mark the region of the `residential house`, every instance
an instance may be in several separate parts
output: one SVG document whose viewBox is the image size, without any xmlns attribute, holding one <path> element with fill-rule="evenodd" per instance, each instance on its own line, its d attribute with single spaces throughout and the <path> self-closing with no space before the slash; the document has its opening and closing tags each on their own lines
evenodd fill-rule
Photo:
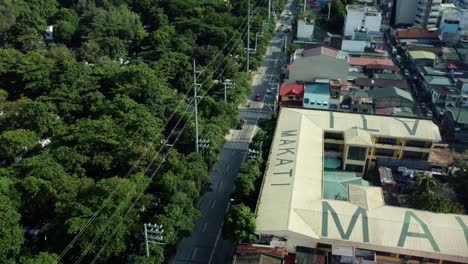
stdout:
<svg viewBox="0 0 468 264">
<path fill-rule="evenodd" d="M 385 87 L 378 89 L 372 89 L 367 91 L 373 102 L 376 108 L 404 107 L 412 108 L 414 105 L 414 101 L 411 95 L 408 91 L 403 90 L 396 87 Z"/>
<path fill-rule="evenodd" d="M 445 69 L 441 69 L 428 66 L 418 66 L 419 72 L 422 76 L 427 75 L 436 76 L 440 76 L 447 77 L 449 74 L 447 70 Z"/>
<path fill-rule="evenodd" d="M 349 60 L 349 65 L 354 68 L 358 68 L 362 69 L 363 72 L 370 73 L 397 73 L 399 70 L 397 66 L 395 66 L 395 65 L 391 59 L 381 58 L 358 57 L 350 57 Z"/>
<path fill-rule="evenodd" d="M 395 37 L 400 43 L 406 42 L 407 39 L 423 39 L 438 40 L 438 31 L 436 30 L 427 31 L 417 26 L 407 28 L 403 29 L 397 29 L 394 31 Z"/>
<path fill-rule="evenodd" d="M 350 90 L 349 95 L 345 96 L 342 102 L 341 107 L 342 110 L 357 113 L 374 113 L 374 107 L 372 103 L 372 99 L 369 95 L 367 91 L 363 90 Z"/>
<path fill-rule="evenodd" d="M 305 49 L 299 49 L 293 54 L 290 69 L 286 73 L 285 82 L 290 83 L 303 83 L 312 82 L 317 78 L 327 78 L 333 80 L 342 80 L 344 83 L 347 79 L 349 66 L 347 54 L 343 52 L 335 49 L 321 46 Z"/>
<path fill-rule="evenodd" d="M 302 84 L 293 84 L 283 83 L 280 88 L 279 99 L 279 106 L 296 107 L 301 107 L 302 105 L 304 94 L 304 85 Z"/>
<path fill-rule="evenodd" d="M 303 103 L 303 108 L 316 109 L 330 109 L 329 99 L 330 101 L 330 90 L 329 83 L 312 83 L 305 85 L 305 89 Z"/>
<path fill-rule="evenodd" d="M 404 90 L 408 90 L 410 88 L 405 80 L 392 80 L 388 79 L 366 78 L 356 78 L 354 81 L 354 86 L 355 86 L 361 89 L 369 89 L 387 87 L 397 87 Z"/>
<path fill-rule="evenodd" d="M 435 62 L 436 56 L 434 53 L 426 51 L 408 51 L 407 54 L 410 61 L 414 69 L 417 70 L 419 66 L 428 66 L 433 67 Z"/>
<path fill-rule="evenodd" d="M 439 85 L 448 86 L 452 86 L 453 84 L 452 80 L 449 78 L 441 76 L 423 76 L 422 81 L 422 86 L 425 88 L 427 92 L 430 92 L 433 85 Z"/>
<path fill-rule="evenodd" d="M 238 244 L 236 247 L 236 251 L 233 258 L 232 264 L 280 264 L 284 263 L 284 259 L 287 253 L 284 247 L 278 247 L 265 245 L 253 244 Z"/>
<path fill-rule="evenodd" d="M 457 79 L 455 85 L 458 90 L 460 93 L 462 98 L 461 103 L 462 107 L 468 107 L 468 79 Z"/>
<path fill-rule="evenodd" d="M 460 105 L 456 107 L 446 107 L 443 114 L 441 126 L 440 126 L 444 131 L 452 134 L 454 139 L 460 141 L 464 142 L 468 142 L 468 108 L 462 107 Z"/>
<path fill-rule="evenodd" d="M 434 63 L 434 67 L 439 68 L 446 69 L 449 63 L 457 62 L 461 62 L 461 58 L 460 56 L 455 49 L 451 48 L 444 47 L 443 49 L 442 47 L 442 53 L 436 57 L 436 59 Z"/>
<path fill-rule="evenodd" d="M 455 106 L 458 101 L 459 101 L 461 97 L 459 91 L 455 88 L 451 86 L 439 85 L 432 85 L 431 88 L 431 95 L 432 103 L 436 105 L 437 106 L 447 107 L 448 106 Z"/>
</svg>

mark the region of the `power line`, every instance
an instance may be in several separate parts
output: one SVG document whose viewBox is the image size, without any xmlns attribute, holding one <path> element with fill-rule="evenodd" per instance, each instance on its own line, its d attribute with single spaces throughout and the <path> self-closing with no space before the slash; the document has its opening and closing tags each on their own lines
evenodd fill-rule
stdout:
<svg viewBox="0 0 468 264">
<path fill-rule="evenodd" d="M 115 231 L 111 234 L 111 235 L 106 241 L 106 242 L 102 247 L 91 263 L 95 263 L 95 261 L 99 258 L 103 251 L 105 249 L 116 233 Z M 123 219 L 127 218 L 130 212 L 134 207 L 136 203 L 140 198 L 144 191 L 142 191 L 131 206 L 127 211 L 125 215 L 114 230 L 116 230 L 117 230 L 119 226 L 123 223 Z M 144 190 L 148 187 L 153 178 L 159 170 L 161 166 L 162 163 L 161 163 L 150 177 L 147 184 L 144 188 Z M 227 65 L 219 75 L 220 78 L 227 68 Z M 186 122 L 181 130 L 182 131 L 184 130 L 188 123 L 189 122 Z M 179 137 L 180 137 L 181 133 L 179 133 L 175 141 L 176 143 Z M 206 92 L 205 90 L 205 94 L 214 86 L 212 85 Z M 107 223 L 106 226 L 102 229 L 105 229 L 108 225 Z M 172 146 L 171 146 L 170 150 L 174 147 Z M 182 116 L 179 120 L 179 122 L 182 118 Z M 112 217 L 108 220 L 110 220 L 114 217 Z M 230 50 L 232 51 L 234 47 Z"/>
<path fill-rule="evenodd" d="M 109 195 L 97 211 L 93 215 L 85 224 L 85 226 L 81 228 L 79 232 L 61 253 L 58 258 L 56 262 L 57 264 L 62 259 L 76 242 L 82 235 L 89 225 L 94 221 L 98 214 L 102 211 L 104 207 L 106 207 L 108 203 L 114 194 L 119 190 L 120 186 L 124 179 L 128 178 L 129 176 L 137 166 L 136 162 L 129 170 L 114 189 Z M 183 98 L 178 104 L 173 111 L 164 126 L 164 129 L 168 125 L 174 116 L 180 106 L 185 100 Z M 223 50 L 216 56 L 210 62 L 206 67 L 207 67 L 214 63 L 219 56 L 223 53 L 224 49 L 226 49 L 231 41 L 234 40 L 235 36 L 232 36 L 230 40 Z M 139 160 L 142 160 L 146 151 L 140 156 Z M 244 21 L 238 29 L 243 26 L 243 25 L 247 19 L 244 19 Z M 186 92 L 185 96 L 187 96 L 190 91 L 190 89 Z M 223 61 L 226 59 L 224 57 Z"/>
<path fill-rule="evenodd" d="M 86 255 L 89 250 L 88 248 L 90 248 L 99 237 L 100 235 L 107 227 L 110 221 L 113 217 L 111 217 L 108 222 L 102 230 L 95 238 L 85 251 L 82 258 L 81 255 L 80 258 L 80 263 L 85 254 Z M 160 163 L 148 182 L 148 183 L 144 189 L 145 190 L 148 186 L 155 174 L 159 169 L 161 166 L 163 162 L 160 162 Z M 159 152 L 155 155 L 155 157 L 152 161 L 147 167 L 147 169 L 145 169 L 145 173 L 154 162 L 156 158 L 163 148 L 161 147 Z M 180 122 L 181 121 L 183 116 L 181 116 L 178 121 L 176 125 L 173 127 L 177 127 Z M 222 72 L 223 73 L 220 73 L 218 79 L 223 74 L 227 67 L 227 65 Z M 143 190 L 135 201 L 137 201 L 141 195 L 145 192 Z M 205 95 L 213 86 L 211 84 L 210 88 L 205 91 Z M 182 134 L 180 133 L 179 133 L 175 141 L 176 142 L 180 136 Z M 181 131 L 183 131 L 188 123 L 187 121 Z M 228 53 L 231 53 L 235 46 L 234 45 Z M 172 150 L 172 149 L 174 145 L 172 145 L 169 149 L 168 151 Z M 117 211 L 115 211 L 113 215 L 114 216 L 115 215 Z M 135 206 L 133 203 L 131 208 Z M 244 31 L 242 32 L 245 32 L 245 28 Z M 220 67 L 222 64 L 221 62 Z M 265 2 L 265 0 L 262 1 Z M 204 83 L 207 81 L 203 82 Z"/>
</svg>

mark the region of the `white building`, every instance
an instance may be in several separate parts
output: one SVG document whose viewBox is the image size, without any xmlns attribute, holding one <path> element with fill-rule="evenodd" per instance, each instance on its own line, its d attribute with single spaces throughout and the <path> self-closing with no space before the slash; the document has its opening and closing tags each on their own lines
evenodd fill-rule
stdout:
<svg viewBox="0 0 468 264">
<path fill-rule="evenodd" d="M 345 19 L 344 32 L 344 36 L 349 36 L 352 38 L 354 38 L 355 31 L 367 31 L 365 32 L 374 31 L 380 31 L 382 16 L 380 12 L 376 8 L 372 6 L 356 5 L 346 5 L 347 14 Z"/>
<path fill-rule="evenodd" d="M 418 0 L 417 3 L 415 18 L 414 23 L 415 24 L 427 29 L 436 28 L 439 14 L 440 6 L 442 0 Z M 405 3 L 406 5 L 406 0 Z"/>
<path fill-rule="evenodd" d="M 297 39 L 303 39 L 312 40 L 313 36 L 315 20 L 301 19 L 299 21 L 298 19 L 297 34 Z"/>
</svg>

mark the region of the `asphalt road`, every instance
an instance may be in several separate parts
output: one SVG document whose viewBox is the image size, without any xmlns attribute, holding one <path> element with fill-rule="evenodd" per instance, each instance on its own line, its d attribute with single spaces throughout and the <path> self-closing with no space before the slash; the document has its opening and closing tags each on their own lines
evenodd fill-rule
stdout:
<svg viewBox="0 0 468 264">
<path fill-rule="evenodd" d="M 201 215 L 195 224 L 195 228 L 192 236 L 181 239 L 178 244 L 176 256 L 171 259 L 171 263 L 175 264 L 186 263 L 230 263 L 234 245 L 231 241 L 222 239 L 221 233 L 225 214 L 230 205 L 230 196 L 234 188 L 234 181 L 240 167 L 247 157 L 249 143 L 258 129 L 257 125 L 258 119 L 270 117 L 273 110 L 276 98 L 276 92 L 272 94 L 267 94 L 268 89 L 276 90 L 278 86 L 281 67 L 284 57 L 284 42 L 283 37 L 287 35 L 278 31 L 269 46 L 266 55 L 257 71 L 253 74 L 252 83 L 253 92 L 249 101 L 250 107 L 240 107 L 240 116 L 247 121 L 242 130 L 231 130 L 226 142 L 221 152 L 219 161 L 214 165 L 211 171 L 211 190 L 203 195 L 198 203 Z M 261 101 L 254 101 L 256 94 L 260 95 Z"/>
</svg>

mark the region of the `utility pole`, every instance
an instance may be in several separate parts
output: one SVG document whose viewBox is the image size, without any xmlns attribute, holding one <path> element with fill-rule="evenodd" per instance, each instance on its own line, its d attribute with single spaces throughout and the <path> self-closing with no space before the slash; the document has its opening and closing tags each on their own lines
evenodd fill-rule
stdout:
<svg viewBox="0 0 468 264">
<path fill-rule="evenodd" d="M 247 61 L 246 70 L 249 75 L 250 54 L 250 43 L 249 45 L 250 39 L 250 5 L 250 0 L 248 0 L 248 15 L 247 34 Z"/>
<path fill-rule="evenodd" d="M 223 84 L 224 84 L 224 101 L 227 102 L 227 88 L 232 88 L 233 85 L 232 80 L 228 79 L 226 79 Z"/>
<path fill-rule="evenodd" d="M 328 16 L 327 21 L 331 20 L 330 19 L 331 11 L 331 1 L 329 1 L 328 6 Z"/>
<path fill-rule="evenodd" d="M 271 0 L 269 0 L 268 5 L 268 20 L 270 20 L 271 16 Z"/>
<path fill-rule="evenodd" d="M 202 72 L 196 70 L 196 67 L 195 60 L 193 60 L 193 80 L 194 98 L 194 102 L 195 122 L 195 144 L 197 154 L 199 151 L 199 141 L 198 114 L 198 98 L 197 91 L 201 86 L 201 84 L 197 83 L 197 79 L 198 75 Z"/>
<path fill-rule="evenodd" d="M 162 245 L 163 240 L 163 236 L 164 230 L 162 225 L 158 225 L 156 224 L 152 225 L 151 223 L 147 224 L 145 222 L 144 227 L 145 242 L 146 252 L 146 256 L 148 257 L 150 256 L 149 249 L 149 245 L 147 244 L 151 243 L 149 242 Z"/>
</svg>

